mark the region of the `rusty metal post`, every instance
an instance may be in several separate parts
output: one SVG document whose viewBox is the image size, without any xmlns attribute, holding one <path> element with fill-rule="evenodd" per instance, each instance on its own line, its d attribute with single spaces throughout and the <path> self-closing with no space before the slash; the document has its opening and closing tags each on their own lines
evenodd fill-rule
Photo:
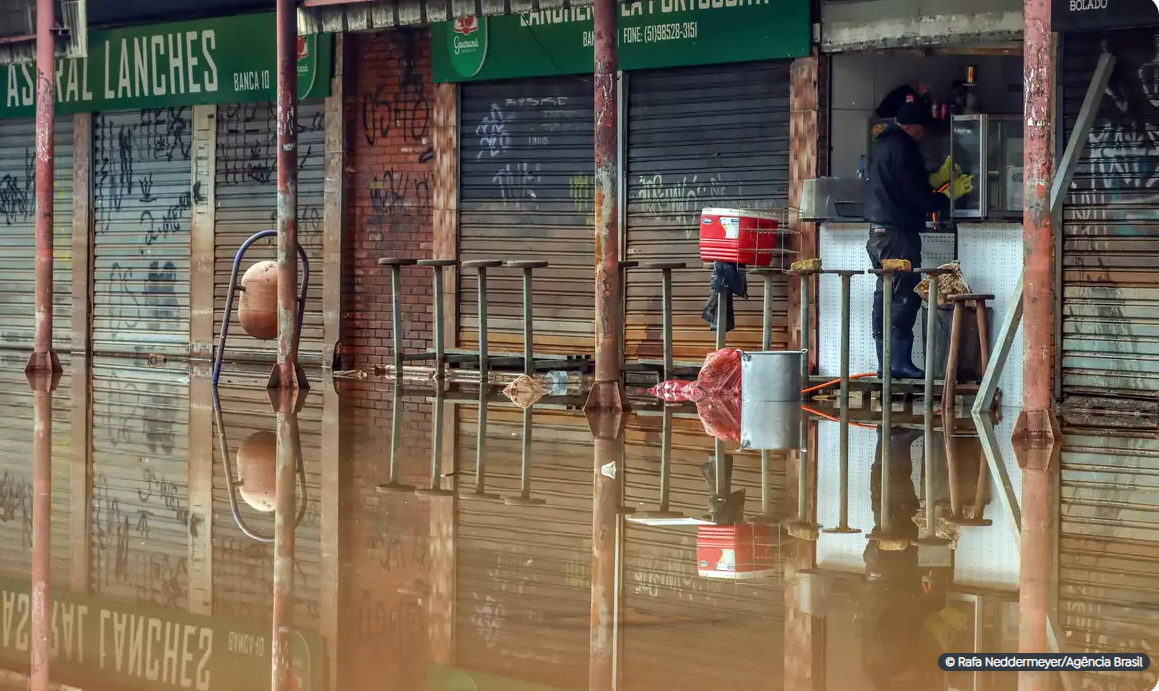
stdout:
<svg viewBox="0 0 1159 691">
<path fill-rule="evenodd" d="M 621 326 L 622 289 L 618 266 L 619 238 L 617 164 L 618 125 L 616 67 L 617 45 L 616 0 L 594 0 L 594 35 L 595 187 L 594 194 L 595 216 L 595 382 L 586 404 L 585 409 L 625 410 L 627 405 L 619 355 L 623 338 Z"/>
<path fill-rule="evenodd" d="M 32 503 L 33 521 L 31 617 L 31 691 L 48 691 L 50 678 L 51 626 L 52 601 L 50 587 L 51 565 L 52 499 L 51 495 L 52 477 L 52 398 L 60 373 L 47 372 L 27 375 L 33 394 L 33 499 Z"/>
<path fill-rule="evenodd" d="M 36 154 L 35 165 L 35 330 L 34 351 L 26 366 L 27 373 L 61 372 L 59 360 L 52 348 L 53 294 L 53 214 L 54 116 L 55 43 L 53 35 L 54 5 L 52 0 L 36 0 L 36 69 L 37 73 L 35 139 Z"/>
<path fill-rule="evenodd" d="M 296 529 L 296 500 L 295 485 L 301 452 L 298 418 L 301 400 L 296 390 L 282 388 L 275 402 L 277 447 L 276 454 L 274 563 L 274 582 L 272 628 L 272 691 L 290 691 L 294 686 L 292 643 L 294 599 L 293 585 Z"/>
<path fill-rule="evenodd" d="M 1022 409 L 1015 434 L 1024 438 L 1035 438 L 1038 445 L 1047 445 L 1055 427 L 1053 410 L 1052 367 L 1056 356 L 1054 338 L 1054 239 L 1050 203 L 1053 162 L 1052 131 L 1052 87 L 1055 69 L 1051 35 L 1051 0 L 1024 0 L 1024 70 L 1025 92 L 1024 117 L 1024 214 L 1023 221 L 1024 277 L 1023 315 L 1024 323 L 1024 343 L 1023 347 L 1024 381 Z"/>
<path fill-rule="evenodd" d="M 277 0 L 277 114 L 276 118 L 277 154 L 277 232 L 278 294 L 278 343 L 277 362 L 268 384 L 269 388 L 280 389 L 307 388 L 306 380 L 297 359 L 297 274 L 298 270 L 297 241 L 297 85 L 297 18 L 294 0 Z"/>
<path fill-rule="evenodd" d="M 589 415 L 588 422 L 594 438 L 591 605 L 589 663 L 589 691 L 612 691 L 617 688 L 616 675 L 618 572 L 617 556 L 622 498 L 624 421 L 621 415 L 600 411 L 601 415 Z"/>
</svg>

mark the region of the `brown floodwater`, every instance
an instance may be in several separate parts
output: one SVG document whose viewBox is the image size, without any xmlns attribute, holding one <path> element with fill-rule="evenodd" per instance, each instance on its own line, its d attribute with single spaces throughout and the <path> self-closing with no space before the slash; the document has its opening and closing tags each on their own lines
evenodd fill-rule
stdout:
<svg viewBox="0 0 1159 691">
<path fill-rule="evenodd" d="M 944 652 L 1017 653 L 1020 639 L 1045 641 L 1043 652 L 1149 653 L 1159 632 L 1159 443 L 1153 431 L 1111 419 L 1066 427 L 1054 473 L 1022 472 L 1012 440 L 1016 410 L 924 428 L 921 407 L 895 411 L 888 431 L 870 405 L 851 412 L 846 463 L 837 412 L 820 405 L 800 419 L 721 403 L 668 405 L 641 396 L 620 420 L 584 417 L 582 393 L 560 389 L 524 411 L 495 389 L 481 395 L 477 387 L 394 386 L 387 381 L 326 380 L 316 371 L 298 412 L 276 416 L 264 388 L 265 368 L 226 371 L 216 397 L 202 368 L 172 362 L 66 361 L 62 382 L 38 403 L 23 377 L 23 357 L 0 355 L 0 653 L 8 684 L 22 685 L 35 643 L 33 569 L 47 565 L 52 602 L 52 683 L 86 689 L 246 691 L 271 685 L 274 619 L 292 629 L 286 688 L 480 690 L 759 688 L 814 691 L 1015 689 L 1020 675 L 1010 672 L 942 672 L 936 661 Z M 1051 682 L 1066 691 L 1152 688 L 1156 673 L 1071 672 Z M 51 412 L 50 520 L 35 514 L 35 429 L 47 422 Z M 278 512 L 279 431 L 292 452 L 281 457 L 285 512 Z M 1023 496 L 1045 498 L 1023 527 Z M 771 449 L 742 448 L 738 435 Z"/>
</svg>

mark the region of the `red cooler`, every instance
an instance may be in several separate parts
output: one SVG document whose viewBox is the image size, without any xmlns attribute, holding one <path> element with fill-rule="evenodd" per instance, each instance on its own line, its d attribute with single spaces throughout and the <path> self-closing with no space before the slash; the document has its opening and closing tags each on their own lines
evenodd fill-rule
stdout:
<svg viewBox="0 0 1159 691">
<path fill-rule="evenodd" d="M 706 578 L 729 579 L 749 579 L 773 575 L 774 561 L 768 526 L 752 524 L 743 524 L 731 526 L 702 525 L 698 527 L 697 540 L 697 557 L 699 576 Z"/>
<path fill-rule="evenodd" d="M 703 210 L 699 236 L 700 257 L 702 261 L 720 261 L 759 267 L 767 267 L 772 265 L 773 250 L 777 249 L 779 221 L 776 215 L 755 211 L 736 209 L 708 208 Z"/>
</svg>

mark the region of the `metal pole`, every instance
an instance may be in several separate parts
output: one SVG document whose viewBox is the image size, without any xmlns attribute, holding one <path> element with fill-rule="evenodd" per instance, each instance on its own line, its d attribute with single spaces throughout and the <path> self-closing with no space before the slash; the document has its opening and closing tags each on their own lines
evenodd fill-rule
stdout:
<svg viewBox="0 0 1159 691">
<path fill-rule="evenodd" d="M 532 294 L 532 269 L 524 267 L 522 271 L 522 275 L 524 335 L 524 365 L 525 375 L 532 376 L 535 372 L 535 365 L 533 357 L 533 317 Z"/>
<path fill-rule="evenodd" d="M 295 552 L 296 510 L 295 486 L 299 443 L 298 417 L 295 407 L 282 405 L 277 414 L 277 448 L 275 520 L 272 670 L 272 691 L 289 691 L 294 688 L 293 662 L 291 639 L 294 628 L 293 618 L 294 602 L 293 585 Z"/>
<path fill-rule="evenodd" d="M 728 321 L 729 317 L 728 302 L 726 295 L 726 291 L 723 290 L 717 293 L 717 321 L 715 339 L 715 349 L 720 350 L 725 347 Z"/>
<path fill-rule="evenodd" d="M 890 271 L 882 274 L 883 286 L 882 390 L 881 403 L 882 407 L 880 440 L 882 468 L 880 514 L 882 531 L 891 532 L 891 512 L 889 499 L 890 489 L 890 439 L 892 432 L 892 396 L 891 347 L 892 308 L 894 271 Z"/>
<path fill-rule="evenodd" d="M 670 478 L 672 434 L 672 424 L 674 413 L 673 407 L 665 403 L 662 420 L 662 435 L 660 481 L 660 490 L 659 513 L 663 514 L 669 512 L 670 494 Z"/>
<path fill-rule="evenodd" d="M 840 273 L 841 291 L 840 395 L 839 434 L 839 489 L 840 495 L 838 527 L 826 530 L 827 533 L 845 534 L 858 534 L 860 529 L 850 528 L 848 523 L 849 483 L 849 374 L 850 365 L 851 273 Z"/>
<path fill-rule="evenodd" d="M 800 279 L 801 283 L 799 292 L 801 305 L 800 326 L 800 349 L 802 353 L 802 386 L 808 388 L 811 369 L 809 351 L 810 346 L 809 337 L 810 326 L 809 322 L 810 296 L 811 283 L 809 274 L 801 274 Z M 802 441 L 802 449 L 805 443 L 804 437 Z"/>
<path fill-rule="evenodd" d="M 616 21 L 617 5 L 615 0 L 594 0 L 594 81 L 595 145 L 594 149 L 595 179 L 594 203 L 595 209 L 595 282 L 596 304 L 595 333 L 595 384 L 585 407 L 589 409 L 622 410 L 627 406 L 619 359 L 620 346 L 623 336 L 621 325 L 622 287 L 619 283 L 618 259 L 619 245 L 617 168 L 618 121 L 616 75 L 617 35 Z"/>
<path fill-rule="evenodd" d="M 389 450 L 388 482 L 384 484 L 378 485 L 376 490 L 381 493 L 398 493 L 413 492 L 415 487 L 399 483 L 398 463 L 402 434 L 401 425 L 403 398 L 402 383 L 400 379 L 395 384 L 393 392 Z"/>
<path fill-rule="evenodd" d="M 440 380 L 444 378 L 445 372 L 445 351 L 443 326 L 443 301 L 444 285 L 443 268 L 439 266 L 434 266 L 434 280 L 435 302 L 434 317 L 435 325 L 434 329 L 436 357 L 436 378 Z"/>
<path fill-rule="evenodd" d="M 49 376 L 41 374 L 30 380 L 33 391 L 34 434 L 33 439 L 33 499 L 32 503 L 33 521 L 31 617 L 31 690 L 36 691 L 48 691 L 50 682 L 51 624 L 52 603 L 50 587 L 51 565 L 52 497 L 52 390 L 54 386 Z"/>
<path fill-rule="evenodd" d="M 277 365 L 269 383 L 270 388 L 295 389 L 304 383 L 304 378 L 300 382 L 297 355 L 297 273 L 298 269 L 297 240 L 297 87 L 297 16 L 294 0 L 277 0 L 277 117 L 276 121 L 277 141 L 277 186 L 278 338 Z"/>
<path fill-rule="evenodd" d="M 663 380 L 668 381 L 673 367 L 673 335 L 672 312 L 672 269 L 662 269 L 662 303 L 663 325 Z"/>
<path fill-rule="evenodd" d="M 940 543 L 937 538 L 934 493 L 933 465 L 934 436 L 933 432 L 934 420 L 934 359 L 936 331 L 936 318 L 938 302 L 938 274 L 927 274 L 929 288 L 926 318 L 925 351 L 925 374 L 923 395 L 924 399 L 923 422 L 924 431 L 923 454 L 925 463 L 923 469 L 924 481 L 926 534 L 924 539 L 928 543 Z M 946 429 L 944 433 L 949 441 L 950 430 Z"/>
<path fill-rule="evenodd" d="M 1052 426 L 1042 424 L 1038 418 L 1050 415 L 1052 407 L 1052 365 L 1055 349 L 1053 338 L 1053 259 L 1054 237 L 1049 203 L 1053 163 L 1051 140 L 1051 86 L 1055 70 L 1051 44 L 1051 0 L 1024 0 L 1024 68 L 1025 90 L 1024 144 L 1024 210 L 1023 232 L 1024 250 L 1024 373 L 1023 412 L 1030 417 L 1028 433 L 1035 434 L 1048 433 Z"/>
<path fill-rule="evenodd" d="M 589 691 L 611 691 L 615 689 L 616 607 L 618 591 L 617 557 L 619 511 L 621 502 L 623 463 L 622 434 L 597 434 L 594 443 L 592 545 L 592 564 L 589 661 Z"/>
<path fill-rule="evenodd" d="M 53 0 L 36 0 L 36 65 L 37 75 L 35 139 L 36 150 L 35 169 L 35 331 L 34 350 L 25 369 L 30 372 L 61 372 L 60 364 L 52 348 L 53 292 L 53 272 L 54 112 L 55 44 L 52 30 L 55 19 Z"/>
<path fill-rule="evenodd" d="M 401 304 L 402 299 L 401 266 L 394 263 L 391 267 L 392 303 L 392 334 L 394 369 L 395 379 L 402 381 L 403 369 L 402 325 Z"/>
<path fill-rule="evenodd" d="M 482 389 L 486 389 L 489 384 L 487 334 L 487 287 L 486 268 L 481 265 L 478 269 L 478 304 L 477 308 L 479 343 L 479 361 L 480 385 Z"/>
<path fill-rule="evenodd" d="M 485 461 L 488 407 L 487 396 L 488 388 L 481 384 L 479 391 L 477 418 L 476 447 L 476 460 L 475 495 L 480 496 L 485 495 Z"/>
<path fill-rule="evenodd" d="M 762 323 L 763 327 L 762 338 L 762 350 L 768 352 L 771 348 L 772 299 L 773 277 L 771 273 L 764 273 L 763 278 L 763 283 L 764 289 L 762 311 Z"/>
</svg>

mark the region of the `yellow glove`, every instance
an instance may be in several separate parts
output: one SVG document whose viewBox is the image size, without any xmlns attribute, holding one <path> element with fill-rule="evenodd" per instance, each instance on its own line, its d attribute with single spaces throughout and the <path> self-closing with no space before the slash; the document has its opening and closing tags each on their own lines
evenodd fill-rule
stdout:
<svg viewBox="0 0 1159 691">
<path fill-rule="evenodd" d="M 952 183 L 948 184 L 944 190 L 940 191 L 953 201 L 967 195 L 973 191 L 973 176 L 964 174 L 958 176 Z"/>
<path fill-rule="evenodd" d="M 929 174 L 928 180 L 930 185 L 935 188 L 940 187 L 951 180 L 951 157 L 947 156 L 944 163 L 939 170 Z"/>
</svg>

